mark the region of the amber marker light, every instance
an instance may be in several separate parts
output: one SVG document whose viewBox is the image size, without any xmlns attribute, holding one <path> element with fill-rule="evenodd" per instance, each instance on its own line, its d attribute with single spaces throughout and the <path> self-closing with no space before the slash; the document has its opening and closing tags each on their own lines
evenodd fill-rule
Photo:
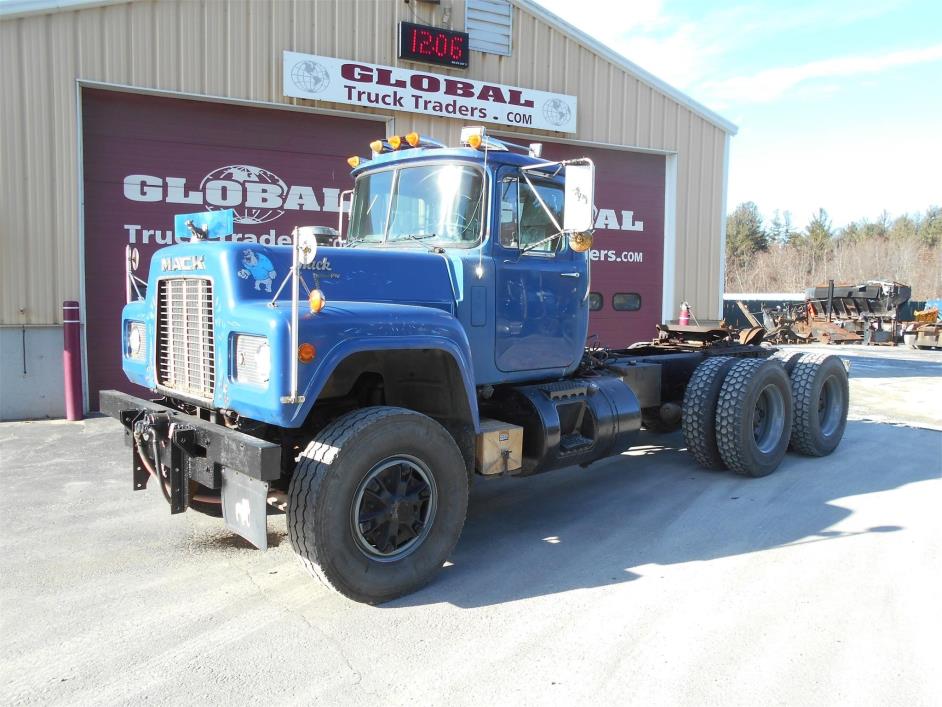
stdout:
<svg viewBox="0 0 942 707">
<path fill-rule="evenodd" d="M 308 299 L 311 312 L 316 313 L 320 312 L 326 304 L 326 299 L 322 291 L 318 289 L 312 289 Z"/>
<path fill-rule="evenodd" d="M 477 149 L 481 146 L 482 142 L 482 136 L 479 134 L 473 134 L 468 137 L 468 143 L 471 148 Z"/>
<path fill-rule="evenodd" d="M 352 156 L 347 159 L 348 165 L 352 168 L 358 167 L 360 163 L 360 156 Z"/>
<path fill-rule="evenodd" d="M 310 363 L 316 357 L 316 348 L 311 344 L 306 342 L 301 344 L 298 349 L 298 358 L 301 363 Z"/>
<path fill-rule="evenodd" d="M 415 132 L 409 132 L 405 137 L 406 142 L 412 147 L 417 147 L 421 140 L 419 133 Z"/>
<path fill-rule="evenodd" d="M 370 143 L 370 147 L 373 153 L 377 153 L 378 154 L 382 152 L 383 148 L 383 140 L 375 140 Z"/>
<path fill-rule="evenodd" d="M 387 141 L 390 146 L 393 150 L 398 150 L 402 143 L 402 139 L 399 135 L 395 135 L 388 138 Z"/>
</svg>

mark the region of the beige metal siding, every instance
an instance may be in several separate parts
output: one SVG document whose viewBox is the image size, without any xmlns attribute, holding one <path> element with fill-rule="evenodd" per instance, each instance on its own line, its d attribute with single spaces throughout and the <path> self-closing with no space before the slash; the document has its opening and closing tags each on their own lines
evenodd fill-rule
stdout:
<svg viewBox="0 0 942 707">
<path fill-rule="evenodd" d="M 79 296 L 80 182 L 76 80 L 303 107 L 352 110 L 347 106 L 285 98 L 281 94 L 282 51 L 289 50 L 395 65 L 395 28 L 399 19 L 414 20 L 409 6 L 397 0 L 140 0 L 133 2 L 3 19 L 0 25 L 1 156 L 0 195 L 0 325 L 60 323 L 60 302 Z M 716 314 L 719 295 L 724 130 L 530 12 L 514 7 L 512 57 L 475 52 L 468 72 L 429 67 L 431 71 L 579 95 L 579 132 L 575 135 L 544 135 L 678 153 L 676 298 L 686 298 L 703 317 Z M 394 121 L 397 132 L 415 129 L 447 142 L 456 142 L 461 125 L 454 121 L 400 112 Z M 444 0 L 441 6 L 414 4 L 424 21 L 450 7 L 453 27 L 464 27 L 464 1 Z"/>
</svg>

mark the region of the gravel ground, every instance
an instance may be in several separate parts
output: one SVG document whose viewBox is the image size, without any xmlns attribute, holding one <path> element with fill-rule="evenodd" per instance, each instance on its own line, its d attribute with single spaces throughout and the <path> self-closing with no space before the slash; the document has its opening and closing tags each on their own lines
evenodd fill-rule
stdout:
<svg viewBox="0 0 942 707">
<path fill-rule="evenodd" d="M 540 704 L 581 701 L 683 705 L 940 705 L 942 543 L 942 353 L 850 348 L 829 349 L 852 359 L 852 418 L 840 449 L 825 460 L 790 456 L 774 475 L 754 480 L 699 470 L 683 451 L 681 435 L 642 435 L 635 449 L 585 470 L 569 469 L 526 480 L 481 480 L 473 489 L 469 520 L 451 562 L 431 587 L 384 607 L 359 606 L 321 588 L 293 559 L 281 516 L 270 521 L 270 552 L 257 552 L 226 531 L 219 521 L 192 513 L 171 517 L 157 489 L 133 493 L 119 424 L 109 419 L 0 424 L 0 516 L 2 520 L 0 699 L 4 704 L 227 703 L 422 704 Z"/>
</svg>

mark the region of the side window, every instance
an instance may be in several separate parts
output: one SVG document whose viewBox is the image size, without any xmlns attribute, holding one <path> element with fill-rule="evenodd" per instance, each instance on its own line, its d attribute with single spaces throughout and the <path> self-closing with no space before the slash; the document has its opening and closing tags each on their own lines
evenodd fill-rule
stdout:
<svg viewBox="0 0 942 707">
<path fill-rule="evenodd" d="M 532 250 L 536 252 L 551 253 L 559 249 L 562 239 L 556 235 L 558 230 L 528 183 L 513 177 L 507 177 L 500 184 L 500 244 L 506 248 L 524 248 L 538 244 Z M 533 180 L 540 197 L 546 205 L 558 223 L 562 224 L 563 214 L 564 192 L 562 186 Z"/>
<path fill-rule="evenodd" d="M 621 311 L 636 311 L 640 309 L 641 305 L 641 296 L 637 293 L 618 293 L 613 295 L 612 304 L 614 310 Z"/>
<path fill-rule="evenodd" d="M 502 180 L 500 187 L 500 245 L 506 248 L 518 248 L 518 183 L 516 178 L 507 177 Z"/>
</svg>

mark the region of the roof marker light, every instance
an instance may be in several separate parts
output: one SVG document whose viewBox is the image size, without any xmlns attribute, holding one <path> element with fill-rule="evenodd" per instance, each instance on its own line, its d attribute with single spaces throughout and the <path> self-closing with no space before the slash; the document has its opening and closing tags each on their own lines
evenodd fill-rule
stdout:
<svg viewBox="0 0 942 707">
<path fill-rule="evenodd" d="M 397 135 L 393 135 L 388 138 L 387 141 L 392 150 L 398 150 L 402 143 L 402 138 Z"/>
<path fill-rule="evenodd" d="M 412 147 L 417 147 L 421 142 L 421 138 L 418 132 L 409 132 L 405 137 L 406 142 Z"/>
<path fill-rule="evenodd" d="M 361 162 L 361 158 L 358 156 L 352 156 L 347 159 L 348 165 L 352 168 L 357 168 Z"/>
<path fill-rule="evenodd" d="M 383 140 L 375 140 L 370 143 L 370 147 L 373 153 L 380 154 L 383 150 L 384 144 Z"/>
</svg>

